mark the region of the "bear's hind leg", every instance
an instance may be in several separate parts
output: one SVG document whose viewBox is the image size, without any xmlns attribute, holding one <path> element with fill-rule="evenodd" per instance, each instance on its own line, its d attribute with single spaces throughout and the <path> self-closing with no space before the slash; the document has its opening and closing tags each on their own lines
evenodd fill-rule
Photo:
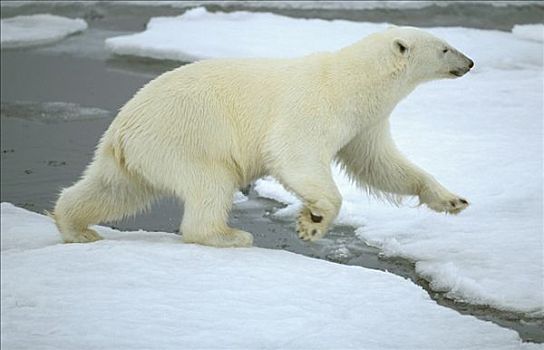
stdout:
<svg viewBox="0 0 544 350">
<path fill-rule="evenodd" d="M 250 247 L 253 242 L 253 236 L 247 232 L 229 227 L 227 224 L 229 212 L 232 206 L 233 195 L 237 187 L 233 178 L 228 171 L 215 168 L 212 172 L 208 170 L 196 174 L 189 188 L 183 189 L 184 205 L 184 214 L 181 229 L 184 243 L 194 243 L 217 247 Z"/>
<path fill-rule="evenodd" d="M 155 197 L 154 192 L 149 185 L 125 173 L 109 155 L 101 155 L 89 165 L 82 179 L 72 186 L 63 190 L 55 206 L 52 216 L 58 228 L 65 243 L 83 243 L 96 241 L 103 238 L 95 231 L 87 226 L 103 222 L 116 220 L 135 213 L 148 206 Z"/>
</svg>

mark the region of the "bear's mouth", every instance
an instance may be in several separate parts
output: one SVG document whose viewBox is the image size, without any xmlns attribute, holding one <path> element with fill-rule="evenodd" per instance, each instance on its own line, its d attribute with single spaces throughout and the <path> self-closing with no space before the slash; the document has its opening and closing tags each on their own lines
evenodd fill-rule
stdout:
<svg viewBox="0 0 544 350">
<path fill-rule="evenodd" d="M 463 72 L 459 70 L 451 70 L 449 73 L 452 75 L 459 77 L 463 76 L 466 72 Z"/>
</svg>

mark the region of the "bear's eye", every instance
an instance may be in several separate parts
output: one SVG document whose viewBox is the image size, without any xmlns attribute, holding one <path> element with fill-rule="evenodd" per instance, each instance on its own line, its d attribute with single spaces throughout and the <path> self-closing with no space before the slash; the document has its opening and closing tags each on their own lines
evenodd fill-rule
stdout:
<svg viewBox="0 0 544 350">
<path fill-rule="evenodd" d="M 447 53 L 448 52 L 448 48 L 444 48 L 442 51 L 443 53 Z"/>
</svg>

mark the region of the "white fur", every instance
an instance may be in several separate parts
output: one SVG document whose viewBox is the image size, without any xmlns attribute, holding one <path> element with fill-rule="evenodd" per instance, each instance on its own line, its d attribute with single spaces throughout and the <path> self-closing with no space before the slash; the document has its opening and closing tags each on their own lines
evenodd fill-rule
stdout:
<svg viewBox="0 0 544 350">
<path fill-rule="evenodd" d="M 437 38 L 415 28 L 395 27 L 366 38 L 337 52 L 317 54 L 290 60 L 254 59 L 211 60 L 183 66 L 160 76 L 142 88 L 122 109 L 100 141 L 94 159 L 79 182 L 62 192 L 53 215 L 65 242 L 87 242 L 101 239 L 88 225 L 118 219 L 146 208 L 153 200 L 162 195 L 176 195 L 185 202 L 185 212 L 181 228 L 184 241 L 220 247 L 252 245 L 252 235 L 226 226 L 235 190 L 266 174 L 273 175 L 306 203 L 298 219 L 297 231 L 302 239 L 313 240 L 323 237 L 339 210 L 342 200 L 331 174 L 331 162 L 338 161 L 356 182 L 395 201 L 402 196 L 416 195 L 433 210 L 456 213 L 468 206 L 466 201 L 448 191 L 429 175 L 409 162 L 397 151 L 389 133 L 388 117 L 395 105 L 421 82 L 453 76 L 450 71 L 466 73 L 470 60 Z"/>
</svg>

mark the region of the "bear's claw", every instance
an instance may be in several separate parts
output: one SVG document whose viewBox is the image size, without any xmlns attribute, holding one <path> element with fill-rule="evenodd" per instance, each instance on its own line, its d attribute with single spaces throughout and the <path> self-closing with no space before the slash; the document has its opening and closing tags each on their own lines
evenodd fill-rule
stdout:
<svg viewBox="0 0 544 350">
<path fill-rule="evenodd" d="M 448 214 L 458 214 L 469 206 L 469 202 L 463 198 L 457 197 L 452 198 L 436 200 L 426 204 L 431 209 L 438 212 L 444 212 Z"/>
</svg>

